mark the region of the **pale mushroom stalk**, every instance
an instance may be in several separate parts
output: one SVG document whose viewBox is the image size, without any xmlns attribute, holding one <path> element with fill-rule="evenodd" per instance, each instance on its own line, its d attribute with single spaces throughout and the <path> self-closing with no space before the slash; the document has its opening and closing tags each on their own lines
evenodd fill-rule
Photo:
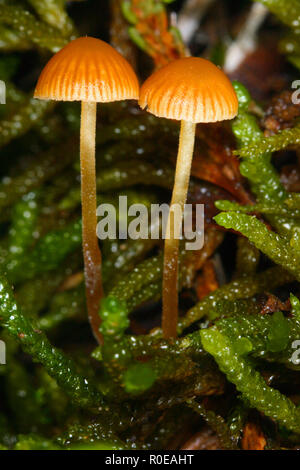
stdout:
<svg viewBox="0 0 300 470">
<path fill-rule="evenodd" d="M 179 236 L 181 229 L 185 202 L 187 197 L 194 146 L 196 124 L 186 121 L 181 121 L 181 126 L 174 184 L 169 215 L 166 232 L 164 254 L 163 277 L 163 291 L 162 296 L 163 304 L 162 325 L 163 333 L 165 338 L 176 337 L 177 333 L 178 309 L 178 269 L 179 247 Z M 179 205 L 180 210 L 178 213 L 171 209 Z"/>
<path fill-rule="evenodd" d="M 186 0 L 178 15 L 178 23 L 177 25 L 180 32 L 183 40 L 185 44 L 189 44 L 191 40 L 200 26 L 203 17 L 210 6 L 215 0 Z"/>
<path fill-rule="evenodd" d="M 234 72 L 245 59 L 247 55 L 254 51 L 257 43 L 257 33 L 269 12 L 267 8 L 263 5 L 255 2 L 251 7 L 249 14 L 240 32 L 234 42 L 228 47 L 224 60 L 224 70 L 229 74 Z"/>
<path fill-rule="evenodd" d="M 103 291 L 101 275 L 101 255 L 96 234 L 96 227 L 97 223 L 96 212 L 96 178 L 95 155 L 96 119 L 97 103 L 82 101 L 81 106 L 80 148 L 81 186 L 82 216 L 82 240 L 84 260 L 85 281 L 87 306 L 89 322 L 96 337 L 100 343 L 103 339 L 99 332 L 100 318 L 98 311 L 100 301 L 103 295 Z"/>
<path fill-rule="evenodd" d="M 6 104 L 6 86 L 4 81 L 0 80 L 0 104 Z"/>
</svg>

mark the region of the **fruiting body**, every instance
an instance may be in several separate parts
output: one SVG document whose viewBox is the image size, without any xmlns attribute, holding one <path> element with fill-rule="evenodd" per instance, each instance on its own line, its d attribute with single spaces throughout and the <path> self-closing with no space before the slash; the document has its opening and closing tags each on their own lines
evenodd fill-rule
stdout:
<svg viewBox="0 0 300 470">
<path fill-rule="evenodd" d="M 174 185 L 165 242 L 163 281 L 163 312 L 162 325 L 164 337 L 175 337 L 177 333 L 178 305 L 178 265 L 179 237 L 185 203 L 188 189 L 194 145 L 196 123 L 203 122 L 213 122 L 231 119 L 236 116 L 238 108 L 238 101 L 234 90 L 229 80 L 221 70 L 209 61 L 201 58 L 188 57 L 174 61 L 157 71 L 150 77 L 146 81 L 141 88 L 139 104 L 143 108 L 147 107 L 148 111 L 157 116 L 181 121 L 181 127 Z M 175 217 L 176 204 L 181 210 L 181 217 Z"/>
<path fill-rule="evenodd" d="M 43 70 L 40 76 L 35 90 L 34 97 L 41 99 L 49 99 L 63 101 L 111 102 L 128 99 L 138 99 L 139 95 L 139 86 L 137 78 L 132 68 L 129 64 L 113 47 L 101 40 L 89 37 L 83 37 L 72 41 L 51 58 Z"/>
<path fill-rule="evenodd" d="M 182 121 L 183 120 L 194 123 L 204 123 L 220 121 L 234 118 L 237 112 L 238 103 L 236 95 L 231 83 L 222 70 L 206 59 L 192 57 L 188 57 L 174 61 L 157 71 L 147 79 L 141 88 L 139 103 L 143 109 L 147 106 L 147 110 L 158 117 L 163 117 Z"/>
<path fill-rule="evenodd" d="M 82 218 L 83 231 L 82 236 L 85 272 L 86 294 L 89 320 L 96 338 L 101 342 L 102 337 L 99 331 L 100 317 L 98 313 L 100 300 L 103 295 L 101 275 L 101 254 L 96 233 L 96 188 L 95 155 L 96 111 L 96 103 L 116 101 L 127 99 L 137 99 L 139 95 L 139 86 L 137 78 L 129 63 L 114 49 L 108 44 L 98 39 L 87 37 L 83 37 L 72 41 L 51 58 L 40 75 L 34 94 L 34 98 L 64 101 L 82 101 L 81 114 L 80 145 Z"/>
</svg>

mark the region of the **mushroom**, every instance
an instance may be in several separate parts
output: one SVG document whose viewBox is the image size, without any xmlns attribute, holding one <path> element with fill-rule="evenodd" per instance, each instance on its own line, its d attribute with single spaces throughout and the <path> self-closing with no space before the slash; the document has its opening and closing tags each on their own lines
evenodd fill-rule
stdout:
<svg viewBox="0 0 300 470">
<path fill-rule="evenodd" d="M 101 274 L 101 254 L 96 233 L 96 193 L 95 160 L 96 108 L 98 102 L 110 102 L 128 99 L 138 99 L 139 93 L 139 84 L 134 71 L 127 61 L 110 45 L 98 39 L 89 37 L 82 37 L 72 41 L 51 58 L 41 73 L 33 97 L 41 99 L 51 99 L 61 101 L 81 101 L 80 157 L 81 171 L 82 232 L 87 306 L 89 319 L 93 332 L 98 341 L 103 342 L 99 330 L 100 318 L 98 314 L 99 304 L 103 294 Z"/>
<path fill-rule="evenodd" d="M 179 237 L 182 221 L 184 206 L 187 196 L 194 145 L 196 123 L 204 123 L 220 121 L 231 119 L 236 116 L 238 107 L 237 97 L 231 83 L 222 70 L 209 61 L 201 58 L 187 57 L 172 62 L 152 74 L 141 87 L 139 104 L 143 108 L 147 107 L 148 111 L 157 116 L 181 121 L 181 126 L 173 192 L 169 214 L 165 241 L 163 275 L 163 290 L 162 294 L 163 304 L 162 326 L 164 338 L 176 337 L 177 331 L 178 307 L 178 267 Z M 175 217 L 175 208 L 179 206 L 181 210 L 181 217 Z"/>
</svg>

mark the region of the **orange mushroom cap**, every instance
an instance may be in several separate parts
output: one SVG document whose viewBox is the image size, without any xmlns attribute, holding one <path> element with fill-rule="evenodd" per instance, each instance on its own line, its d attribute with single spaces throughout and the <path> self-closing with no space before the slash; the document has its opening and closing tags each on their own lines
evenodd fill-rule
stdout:
<svg viewBox="0 0 300 470">
<path fill-rule="evenodd" d="M 238 109 L 238 101 L 235 92 L 231 83 L 223 71 L 209 61 L 201 58 L 189 57 L 180 59 L 174 61 L 155 72 L 145 81 L 141 88 L 140 94 L 139 105 L 143 108 L 147 107 L 148 111 L 157 116 L 172 119 L 189 121 L 195 123 L 204 122 L 213 122 L 231 119 L 236 116 Z"/>
<path fill-rule="evenodd" d="M 50 99 L 64 101 L 111 102 L 127 99 L 138 99 L 139 93 L 139 86 L 137 78 L 134 71 L 130 65 L 113 47 L 101 40 L 90 37 L 82 37 L 72 41 L 51 58 L 43 70 L 40 76 L 35 90 L 34 97 L 41 99 Z"/>
</svg>

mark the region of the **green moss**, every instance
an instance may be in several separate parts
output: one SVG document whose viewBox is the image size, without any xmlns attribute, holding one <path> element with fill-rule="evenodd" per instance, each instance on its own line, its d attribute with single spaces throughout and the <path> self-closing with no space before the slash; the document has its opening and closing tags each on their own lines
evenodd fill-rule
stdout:
<svg viewBox="0 0 300 470">
<path fill-rule="evenodd" d="M 234 350 L 231 342 L 227 337 L 216 329 L 211 328 L 201 331 L 201 337 L 203 346 L 208 352 L 214 356 L 221 370 L 225 373 L 229 380 L 235 384 L 237 388 L 250 403 L 254 407 L 268 416 L 276 420 L 290 430 L 299 433 L 300 429 L 299 420 L 299 410 L 289 399 L 273 388 L 267 386 L 262 376 L 256 371 L 248 360 L 243 358 Z"/>
<path fill-rule="evenodd" d="M 67 39 L 58 30 L 39 21 L 28 11 L 19 5 L 0 5 L 0 22 L 11 27 L 20 37 L 21 40 L 28 40 L 34 44 L 47 49 L 53 52 L 56 52 L 67 43 Z"/>
<path fill-rule="evenodd" d="M 165 340 L 160 329 L 163 244 L 161 240 L 100 240 L 103 259 L 102 270 L 105 294 L 99 310 L 104 344 L 97 346 L 91 334 L 87 318 L 81 247 L 79 141 L 80 103 L 57 103 L 34 100 L 32 96 L 37 77 L 47 58 L 78 34 L 68 12 L 81 11 L 94 15 L 88 2 L 70 7 L 64 0 L 2 0 L 0 7 L 0 50 L 5 52 L 0 59 L 0 79 L 6 81 L 7 104 L 0 107 L 1 180 L 0 185 L 0 311 L 1 339 L 5 341 L 8 362 L 0 367 L 1 401 L 0 426 L 0 450 L 95 450 L 180 448 L 193 432 L 202 433 L 203 419 L 217 436 L 223 449 L 240 449 L 245 425 L 252 419 L 258 419 L 270 448 L 291 447 L 299 444 L 299 409 L 292 401 L 298 402 L 300 317 L 300 303 L 298 297 L 300 238 L 300 194 L 288 192 L 274 164 L 275 152 L 288 153 L 290 159 L 299 144 L 299 122 L 289 122 L 290 127 L 266 138 L 261 127 L 273 109 L 268 98 L 263 100 L 268 112 L 257 106 L 245 86 L 237 82 L 233 83 L 239 102 L 239 115 L 231 123 L 198 128 L 190 195 L 194 202 L 203 202 L 210 226 L 215 194 L 227 195 L 217 186 L 231 178 L 234 200 L 216 201 L 216 208 L 223 211 L 214 218 L 223 229 L 206 227 L 204 250 L 195 252 L 181 250 L 179 283 L 180 297 L 179 338 Z M 98 203 L 109 202 L 117 208 L 119 195 L 127 195 L 129 204 L 168 202 L 174 179 L 174 163 L 178 142 L 179 124 L 141 111 L 131 102 L 102 104 L 97 123 L 96 155 Z M 119 50 L 130 58 L 145 79 L 149 65 L 145 53 L 154 58 L 157 66 L 184 54 L 184 46 L 176 28 L 167 22 L 166 1 L 125 1 L 115 3 L 111 10 L 111 35 Z M 280 21 L 272 21 L 272 35 L 281 39 L 280 49 L 294 65 L 299 66 L 299 1 L 261 0 Z M 206 50 L 221 62 L 226 45 L 221 34 Z M 84 35 L 90 16 L 82 20 L 74 13 L 80 34 Z M 230 155 L 235 140 L 241 168 Z M 232 231 L 219 253 L 218 249 L 226 230 Z M 109 30 L 101 21 L 101 28 L 100 38 Z M 143 55 L 135 54 L 135 46 L 143 50 Z M 282 303 L 291 289 L 290 302 Z M 235 5 L 238 14 L 243 13 L 243 7 Z M 123 15 L 129 24 L 129 35 L 124 23 Z M 260 46 L 264 31 L 256 40 Z M 199 179 L 211 179 L 211 185 Z"/>
<path fill-rule="evenodd" d="M 123 377 L 123 381 L 125 388 L 126 392 L 133 395 L 142 393 L 147 390 L 152 386 L 156 379 L 156 375 L 154 370 L 150 366 L 146 364 L 136 364 L 129 367 L 126 371 Z"/>
</svg>

